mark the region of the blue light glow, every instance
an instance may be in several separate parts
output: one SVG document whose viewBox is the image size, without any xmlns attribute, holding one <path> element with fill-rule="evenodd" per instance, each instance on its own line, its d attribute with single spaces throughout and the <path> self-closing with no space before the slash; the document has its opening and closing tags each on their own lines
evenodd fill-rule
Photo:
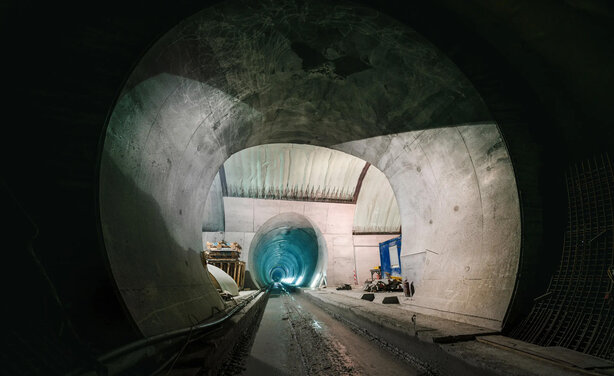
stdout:
<svg viewBox="0 0 614 376">
<path fill-rule="evenodd" d="M 286 226 L 281 226 L 262 234 L 254 250 L 255 254 L 253 260 L 252 269 L 257 279 L 265 284 L 276 282 L 300 286 L 306 281 L 311 282 L 318 260 L 318 245 L 316 233 L 313 228 L 297 228 Z"/>
<path fill-rule="evenodd" d="M 260 227 L 259 231 L 255 235 L 250 246 L 248 264 L 247 268 L 257 284 L 262 286 L 277 282 L 293 286 L 306 287 L 319 284 L 322 278 L 326 276 L 327 254 L 326 241 L 317 227 L 305 217 L 296 213 L 282 213 L 270 219 Z"/>
</svg>

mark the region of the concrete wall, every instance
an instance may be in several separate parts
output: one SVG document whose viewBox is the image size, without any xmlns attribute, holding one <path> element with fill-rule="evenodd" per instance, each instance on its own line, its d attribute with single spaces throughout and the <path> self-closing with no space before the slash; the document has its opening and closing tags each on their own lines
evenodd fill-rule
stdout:
<svg viewBox="0 0 614 376">
<path fill-rule="evenodd" d="M 382 170 L 390 180 L 401 211 L 403 239 L 401 260 L 405 267 L 404 276 L 416 284 L 415 305 L 433 310 L 429 312 L 438 315 L 444 311 L 446 317 L 499 329 L 513 292 L 520 253 L 520 209 L 513 171 L 507 150 L 496 125 L 484 124 L 420 131 L 356 141 L 336 146 L 340 150 L 361 156 Z"/>
</svg>

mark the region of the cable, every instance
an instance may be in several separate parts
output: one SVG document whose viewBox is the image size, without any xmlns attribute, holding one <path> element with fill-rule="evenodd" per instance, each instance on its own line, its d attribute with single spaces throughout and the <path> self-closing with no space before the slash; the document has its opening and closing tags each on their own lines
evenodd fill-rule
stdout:
<svg viewBox="0 0 614 376">
<path fill-rule="evenodd" d="M 269 287 L 263 287 L 253 294 L 243 300 L 235 305 L 230 311 L 220 318 L 209 322 L 196 324 L 189 327 L 167 332 L 161 334 L 138 340 L 116 349 L 101 356 L 97 359 L 97 363 L 101 365 L 121 356 L 164 341 L 173 339 L 184 336 L 187 336 L 186 342 L 180 351 L 171 356 L 163 365 L 154 372 L 154 374 L 161 371 L 172 362 L 174 366 L 175 361 L 179 358 L 191 340 L 193 340 L 195 335 L 222 323 L 231 317 L 237 312 L 243 308 Z"/>
</svg>

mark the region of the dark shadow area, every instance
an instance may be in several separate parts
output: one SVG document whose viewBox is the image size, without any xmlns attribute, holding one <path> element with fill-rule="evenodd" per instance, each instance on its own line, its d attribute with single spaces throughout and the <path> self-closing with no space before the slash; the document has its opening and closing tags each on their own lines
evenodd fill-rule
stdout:
<svg viewBox="0 0 614 376">
<path fill-rule="evenodd" d="M 109 273 L 113 276 L 121 300 L 141 333 L 149 336 L 176 329 L 184 328 L 209 317 L 218 312 L 223 306 L 221 300 L 201 262 L 200 250 L 190 248 L 173 234 L 158 202 L 134 183 L 134 179 L 126 175 L 110 156 L 104 154 L 101 167 L 104 177 L 100 189 L 101 215 L 102 226 L 107 234 L 115 234 L 105 239 L 105 244 L 111 244 L 107 248 Z M 117 241 L 118 237 L 122 239 L 121 245 Z M 195 224 L 200 228 L 200 223 Z"/>
</svg>

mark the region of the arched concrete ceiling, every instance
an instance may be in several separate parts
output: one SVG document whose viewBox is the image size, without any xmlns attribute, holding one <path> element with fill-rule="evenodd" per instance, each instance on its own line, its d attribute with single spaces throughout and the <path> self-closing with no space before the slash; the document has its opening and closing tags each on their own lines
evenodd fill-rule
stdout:
<svg viewBox="0 0 614 376">
<path fill-rule="evenodd" d="M 520 208 L 514 173 L 508 151 L 496 124 L 473 124 L 388 135 L 353 141 L 334 146 L 338 150 L 361 156 L 382 171 L 389 180 L 399 205 L 403 234 L 401 262 L 403 276 L 416 284 L 415 305 L 434 309 L 431 313 L 499 330 L 515 286 L 520 252 Z"/>
<path fill-rule="evenodd" d="M 489 120 L 490 115 L 482 100 L 469 82 L 448 59 L 410 28 L 372 10 L 352 3 L 338 2 L 334 6 L 322 1 L 302 3 L 291 0 L 270 2 L 228 1 L 200 12 L 165 35 L 150 51 L 128 80 L 126 90 L 150 78 L 159 79 L 161 74 L 187 78 L 205 85 L 190 95 L 198 95 L 199 90 L 213 90 L 208 103 L 191 102 L 215 124 L 214 141 L 243 147 L 228 150 L 231 154 L 246 147 L 275 142 L 289 142 L 326 145 L 383 134 L 455 124 Z M 238 116 L 247 116 L 231 133 L 220 132 L 222 126 Z M 224 115 L 217 116 L 213 108 L 224 103 Z M 179 90 L 189 81 L 181 80 L 172 85 Z M 163 78 L 162 87 L 171 84 Z M 158 86 L 148 88 L 155 91 L 162 88 Z M 198 97 L 184 97 L 189 102 Z M 268 135 L 265 141 L 262 131 Z"/>
<path fill-rule="evenodd" d="M 351 153 L 369 161 L 372 154 L 394 153 L 400 174 L 385 170 L 398 199 L 403 227 L 418 225 L 414 234 L 416 250 L 423 249 L 431 240 L 443 248 L 441 261 L 455 277 L 438 275 L 430 285 L 432 307 L 471 317 L 476 309 L 486 307 L 495 327 L 503 318 L 513 289 L 518 250 L 514 244 L 505 249 L 505 284 L 493 283 L 500 267 L 482 265 L 487 278 L 468 289 L 460 288 L 462 245 L 471 245 L 475 263 L 481 265 L 480 253 L 494 251 L 483 239 L 501 239 L 503 231 L 517 237 L 518 226 L 501 229 L 495 214 L 492 227 L 482 226 L 486 213 L 480 203 L 494 204 L 503 195 L 514 213 L 515 186 L 509 186 L 511 168 L 506 151 L 502 156 L 499 169 L 488 166 L 487 150 L 506 150 L 495 125 L 483 126 L 489 115 L 485 105 L 468 81 L 448 59 L 412 30 L 372 10 L 347 3 L 305 2 L 288 0 L 270 3 L 244 1 L 225 2 L 191 17 L 161 38 L 145 55 L 128 80 L 109 121 L 100 168 L 100 202 L 102 229 L 113 276 L 130 314 L 145 335 L 189 325 L 190 315 L 201 316 L 222 305 L 200 264 L 202 214 L 208 190 L 220 166 L 231 154 L 254 145 L 282 142 L 313 144 L 327 146 L 405 131 L 433 130 L 422 135 L 408 133 L 418 142 L 406 144 L 404 137 L 378 139 L 351 147 Z M 458 217 L 429 226 L 423 223 L 435 207 L 442 217 L 455 198 L 471 200 Z M 420 163 L 429 182 L 417 180 L 419 187 L 438 194 L 414 196 L 404 188 L 414 163 Z M 479 186 L 485 181 L 492 185 L 484 198 Z M 506 185 L 492 184 L 502 178 Z"/>
</svg>

